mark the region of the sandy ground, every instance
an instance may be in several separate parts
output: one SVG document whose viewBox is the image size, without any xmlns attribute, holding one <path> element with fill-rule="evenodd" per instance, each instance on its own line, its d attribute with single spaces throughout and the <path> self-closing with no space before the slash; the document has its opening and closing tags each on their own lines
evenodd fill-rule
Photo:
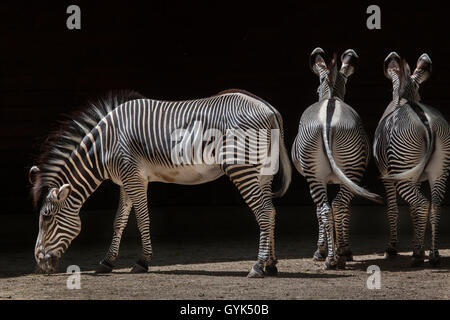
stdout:
<svg viewBox="0 0 450 320">
<path fill-rule="evenodd" d="M 129 274 L 130 267 L 139 254 L 138 241 L 128 241 L 122 245 L 119 260 L 113 273 L 105 275 L 95 275 L 93 271 L 97 263 L 103 256 L 108 244 L 104 241 L 94 246 L 79 244 L 70 248 L 61 262 L 60 270 L 66 270 L 68 265 L 77 264 L 81 269 L 81 290 L 69 290 L 66 286 L 68 275 L 64 273 L 45 275 L 34 273 L 32 250 L 17 250 L 1 254 L 0 266 L 0 299 L 450 299 L 450 239 L 441 242 L 442 267 L 432 269 L 426 261 L 424 268 L 409 268 L 410 259 L 407 242 L 398 258 L 391 260 L 384 259 L 382 254 L 383 242 L 379 237 L 373 239 L 358 237 L 352 240 L 355 261 L 348 263 L 346 270 L 326 271 L 322 269 L 322 263 L 313 262 L 311 258 L 314 246 L 315 239 L 278 239 L 277 245 L 279 274 L 277 278 L 251 279 L 246 278 L 247 273 L 253 264 L 256 256 L 256 240 L 229 240 L 222 242 L 210 239 L 178 242 L 154 241 L 154 258 L 148 274 Z M 381 270 L 381 290 L 368 290 L 366 284 L 368 276 L 367 267 L 371 265 L 378 265 Z"/>
</svg>

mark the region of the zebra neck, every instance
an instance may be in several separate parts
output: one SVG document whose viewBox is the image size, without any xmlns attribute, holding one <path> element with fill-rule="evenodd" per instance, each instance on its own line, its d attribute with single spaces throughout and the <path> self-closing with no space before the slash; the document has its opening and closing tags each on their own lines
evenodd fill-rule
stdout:
<svg viewBox="0 0 450 320">
<path fill-rule="evenodd" d="M 83 139 L 78 147 L 72 152 L 71 156 L 67 159 L 66 164 L 61 173 L 64 177 L 63 179 L 72 186 L 72 193 L 79 202 L 84 203 L 89 197 L 109 175 L 106 170 L 103 159 L 103 140 L 98 129 L 95 129 Z"/>
<path fill-rule="evenodd" d="M 347 77 L 341 73 L 338 73 L 336 77 L 336 79 L 333 85 L 332 96 L 332 97 L 336 97 L 341 99 L 342 100 L 344 99 L 346 88 Z"/>
</svg>

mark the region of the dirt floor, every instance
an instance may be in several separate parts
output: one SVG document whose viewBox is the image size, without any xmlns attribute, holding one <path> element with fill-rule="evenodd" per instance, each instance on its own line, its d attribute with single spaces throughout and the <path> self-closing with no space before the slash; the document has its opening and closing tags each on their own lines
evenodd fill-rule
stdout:
<svg viewBox="0 0 450 320">
<path fill-rule="evenodd" d="M 246 278 L 247 273 L 253 264 L 256 253 L 256 240 L 232 240 L 220 242 L 211 239 L 179 242 L 154 241 L 154 258 L 148 274 L 129 274 L 130 267 L 139 254 L 137 241 L 128 241 L 122 245 L 117 268 L 112 274 L 102 275 L 95 275 L 93 271 L 97 263 L 103 256 L 108 244 L 104 241 L 94 246 L 79 244 L 70 248 L 61 262 L 60 270 L 66 270 L 67 266 L 75 264 L 81 267 L 81 289 L 69 290 L 66 286 L 68 275 L 64 273 L 45 275 L 34 273 L 32 250 L 24 250 L 2 253 L 0 263 L 0 299 L 450 299 L 450 239 L 441 242 L 442 267 L 432 269 L 426 261 L 424 268 L 409 268 L 410 259 L 408 249 L 409 243 L 405 243 L 400 256 L 394 260 L 387 260 L 382 257 L 383 239 L 355 237 L 353 247 L 355 261 L 348 263 L 346 270 L 326 271 L 322 269 L 322 264 L 311 260 L 315 239 L 278 239 L 277 246 L 279 261 L 279 274 L 277 278 L 252 279 Z M 381 289 L 368 289 L 366 283 L 369 276 L 366 268 L 371 265 L 378 265 L 381 270 Z"/>
</svg>

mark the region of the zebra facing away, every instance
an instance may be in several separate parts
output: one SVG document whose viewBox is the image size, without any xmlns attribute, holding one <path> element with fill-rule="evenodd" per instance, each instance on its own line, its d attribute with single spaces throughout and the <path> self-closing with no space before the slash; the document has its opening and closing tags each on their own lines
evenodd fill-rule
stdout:
<svg viewBox="0 0 450 320">
<path fill-rule="evenodd" d="M 397 192 L 409 204 L 414 230 L 414 240 L 412 262 L 412 266 L 421 266 L 424 262 L 424 238 L 428 219 L 431 226 L 431 248 L 429 254 L 429 261 L 432 266 L 437 266 L 441 262 L 437 246 L 438 236 L 438 227 L 440 216 L 440 207 L 446 191 L 446 182 L 450 167 L 450 128 L 447 122 L 439 111 L 420 102 L 419 87 L 431 74 L 432 64 L 430 57 L 426 54 L 421 55 L 418 60 L 416 68 L 412 75 L 408 64 L 396 53 L 392 52 L 386 58 L 384 64 L 385 76 L 393 82 L 393 99 L 386 109 L 377 127 L 373 147 L 376 163 L 380 171 L 387 195 L 387 213 L 389 222 L 390 234 L 389 240 L 386 250 L 386 257 L 395 257 L 397 253 L 397 221 L 398 217 Z M 430 202 L 423 194 L 421 190 L 421 183 L 425 181 L 429 183 L 431 191 L 431 209 Z"/>
<path fill-rule="evenodd" d="M 338 72 L 335 55 L 328 67 L 323 57 L 325 52 L 320 48 L 316 48 L 311 54 L 310 59 L 311 68 L 320 79 L 320 84 L 318 89 L 319 101 L 306 109 L 302 115 L 299 126 L 299 130 L 294 142 L 291 155 L 296 168 L 306 179 L 309 185 L 312 198 L 317 207 L 316 211 L 319 227 L 318 248 L 313 256 L 313 260 L 325 260 L 325 269 L 344 268 L 347 260 L 352 260 L 352 254 L 349 248 L 349 229 L 350 211 L 349 204 L 355 194 L 377 202 L 382 202 L 381 197 L 366 190 L 357 185 L 360 181 L 365 171 L 370 155 L 370 146 L 360 118 L 356 112 L 343 101 L 347 79 L 354 71 L 358 57 L 354 50 L 350 49 L 344 52 L 341 57 L 342 66 Z M 339 184 L 340 188 L 330 207 L 327 192 L 327 184 Z"/>
<path fill-rule="evenodd" d="M 146 272 L 152 256 L 152 248 L 150 234 L 150 220 L 147 201 L 148 182 L 155 181 L 189 185 L 205 183 L 216 179 L 225 174 L 230 178 L 255 216 L 260 228 L 260 236 L 258 260 L 249 273 L 249 277 L 260 277 L 277 274 L 274 238 L 275 212 L 271 197 L 283 195 L 289 186 L 291 175 L 290 161 L 284 145 L 282 119 L 278 111 L 265 101 L 247 92 L 238 90 L 228 90 L 208 98 L 186 101 L 160 101 L 147 99 L 133 92 L 110 93 L 107 98 L 89 106 L 85 111 L 66 123 L 56 134 L 49 136 L 37 165 L 31 168 L 29 178 L 33 185 L 32 194 L 35 206 L 40 210 L 39 233 L 35 248 L 35 258 L 38 265 L 44 272 L 54 272 L 58 261 L 81 229 L 79 212 L 83 204 L 104 180 L 109 179 L 120 186 L 120 200 L 114 223 L 113 239 L 108 252 L 96 272 L 110 272 L 117 257 L 122 234 L 132 208 L 135 212 L 142 241 L 142 255 L 130 272 Z M 263 170 L 267 163 L 263 161 L 228 161 L 227 155 L 218 162 L 173 162 L 173 132 L 181 128 L 188 129 L 199 122 L 205 129 L 218 130 L 222 135 L 231 129 L 243 129 L 247 132 L 279 132 L 276 142 L 269 133 L 267 145 L 275 155 L 275 169 L 269 173 Z M 248 145 L 237 143 L 231 153 L 249 156 Z M 226 153 L 230 150 L 219 144 L 214 156 Z M 190 132 L 183 139 L 190 138 L 200 132 Z M 276 190 L 272 194 L 272 179 Z M 279 149 L 279 155 L 274 148 L 275 144 Z"/>
</svg>

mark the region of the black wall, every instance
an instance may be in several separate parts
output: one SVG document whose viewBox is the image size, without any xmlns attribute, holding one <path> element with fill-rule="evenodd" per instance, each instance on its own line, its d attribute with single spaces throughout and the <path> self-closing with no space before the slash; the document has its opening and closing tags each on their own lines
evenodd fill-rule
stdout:
<svg viewBox="0 0 450 320">
<path fill-rule="evenodd" d="M 450 117 L 450 72 L 447 10 L 430 2 L 381 4 L 382 30 L 366 29 L 366 8 L 371 3 L 342 1 L 331 4 L 322 1 L 304 2 L 298 1 L 261 3 L 255 2 L 246 4 L 242 1 L 148 1 L 144 3 L 124 1 L 120 4 L 73 1 L 40 1 L 33 4 L 13 2 L 0 3 L 0 170 L 2 214 L 31 213 L 31 203 L 28 193 L 27 173 L 42 140 L 61 115 L 80 106 L 87 100 L 102 94 L 111 89 L 134 89 L 151 98 L 177 100 L 208 96 L 228 88 L 246 89 L 268 101 L 280 111 L 285 121 L 286 139 L 289 150 L 295 136 L 300 116 L 305 108 L 316 101 L 317 77 L 310 71 L 308 63 L 309 53 L 319 45 L 327 52 L 341 54 L 345 49 L 354 48 L 360 57 L 360 65 L 355 75 L 349 79 L 346 100 L 362 117 L 368 133 L 372 137 L 379 119 L 391 98 L 391 84 L 383 75 L 383 60 L 389 52 L 394 50 L 407 59 L 413 69 L 418 56 L 426 51 L 433 60 L 433 76 L 422 86 L 421 93 L 424 102 L 440 109 L 449 121 Z M 155 183 L 150 188 L 151 206 L 183 205 L 225 205 L 242 204 L 241 199 L 227 179 L 223 178 L 210 184 L 191 187 Z M 312 204 L 305 181 L 295 171 L 292 185 L 286 196 L 278 201 L 278 205 L 293 205 Z M 89 201 L 88 208 L 112 208 L 116 207 L 117 189 L 112 183 L 105 183 Z M 66 7 L 71 4 L 79 4 L 82 15 L 81 30 L 70 31 L 66 27 Z M 371 190 L 383 193 L 373 161 L 366 175 L 365 183 Z M 358 198 L 355 203 L 369 203 Z"/>
</svg>

